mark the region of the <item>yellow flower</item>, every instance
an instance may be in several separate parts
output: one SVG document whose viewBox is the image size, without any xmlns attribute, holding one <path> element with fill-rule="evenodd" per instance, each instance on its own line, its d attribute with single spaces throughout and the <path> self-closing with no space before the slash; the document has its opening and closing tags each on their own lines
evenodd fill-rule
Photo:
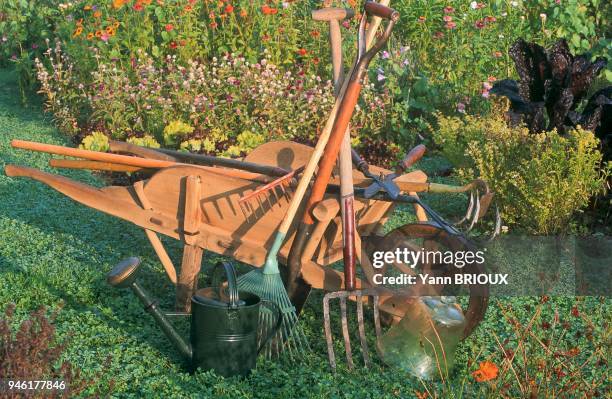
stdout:
<svg viewBox="0 0 612 399">
<path fill-rule="evenodd" d="M 121 24 L 117 21 L 116 20 L 113 24 L 113 26 L 116 30 L 120 25 Z"/>
<path fill-rule="evenodd" d="M 96 31 L 95 36 L 99 38 L 100 37 L 102 36 L 102 32 L 103 31 L 100 30 Z"/>
<path fill-rule="evenodd" d="M 73 37 L 77 37 L 81 35 L 83 31 L 83 27 L 82 26 L 78 26 L 74 32 L 73 35 Z"/>
<path fill-rule="evenodd" d="M 89 32 L 86 37 L 89 40 L 93 39 L 94 35 L 94 33 L 90 32 Z"/>
<path fill-rule="evenodd" d="M 86 11 L 90 11 L 92 8 L 92 6 L 90 5 L 86 5 L 85 7 L 84 5 L 84 10 Z"/>
</svg>

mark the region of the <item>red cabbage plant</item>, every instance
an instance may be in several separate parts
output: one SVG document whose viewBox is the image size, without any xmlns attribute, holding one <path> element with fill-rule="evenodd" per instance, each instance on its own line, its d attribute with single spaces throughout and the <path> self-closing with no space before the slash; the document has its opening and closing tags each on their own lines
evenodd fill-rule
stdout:
<svg viewBox="0 0 612 399">
<path fill-rule="evenodd" d="M 606 87 L 592 94 L 581 111 L 578 110 L 588 94 L 591 84 L 607 63 L 603 56 L 591 61 L 588 53 L 573 57 L 566 42 L 563 38 L 547 50 L 535 43 L 529 43 L 520 39 L 512 45 L 509 53 L 515 64 L 519 77 L 519 81 L 508 79 L 499 81 L 492 88 L 491 93 L 507 97 L 510 101 L 509 119 L 512 126 L 523 122 L 532 133 L 555 129 L 561 134 L 578 125 L 585 129 L 593 131 L 601 141 L 605 158 L 609 159 L 612 152 L 612 86 Z"/>
</svg>

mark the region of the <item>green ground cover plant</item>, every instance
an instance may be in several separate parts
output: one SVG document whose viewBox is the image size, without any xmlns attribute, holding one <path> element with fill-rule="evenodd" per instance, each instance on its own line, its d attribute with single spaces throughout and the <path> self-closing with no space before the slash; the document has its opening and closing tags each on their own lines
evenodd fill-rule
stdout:
<svg viewBox="0 0 612 399">
<path fill-rule="evenodd" d="M 69 338 L 60 358 L 79 365 L 83 379 L 94 379 L 101 392 L 112 384 L 113 395 L 118 397 L 287 398 L 396 398 L 499 398 L 503 394 L 513 397 L 537 387 L 553 387 L 556 393 L 586 391 L 588 397 L 601 397 L 607 388 L 607 359 L 602 352 L 609 340 L 609 299 L 593 297 L 519 297 L 494 300 L 485 320 L 474 334 L 460 345 L 456 360 L 457 367 L 440 382 L 427 383 L 377 364 L 371 370 L 359 369 L 352 372 L 341 366 L 336 375 L 329 372 L 322 332 L 321 292 L 313 293 L 301 318 L 313 349 L 297 366 L 286 359 L 274 363 L 260 358 L 257 370 L 246 379 L 222 378 L 206 371 L 189 375 L 180 356 L 129 293 L 113 289 L 105 283 L 105 274 L 117 261 L 138 254 L 146 266 L 140 282 L 168 309 L 173 305 L 173 290 L 142 231 L 134 226 L 79 205 L 36 182 L 25 179 L 11 179 L 0 173 L 0 303 L 4 312 L 8 303 L 15 302 L 14 328 L 42 305 L 52 311 L 62 305 L 54 322 L 57 339 Z M 14 73 L 1 72 L 0 77 L 0 168 L 9 162 L 49 170 L 48 155 L 15 151 L 8 144 L 14 138 L 64 145 L 68 140 L 36 111 L 21 108 L 15 94 Z M 100 178 L 84 171 L 67 171 L 65 175 L 93 185 L 104 185 Z M 428 158 L 421 164 L 429 173 L 447 164 L 438 158 Z M 431 204 L 445 213 L 457 214 L 443 197 L 435 202 Z M 170 255 L 176 261 L 181 257 L 178 242 L 167 241 Z M 399 210 L 391 222 L 396 225 L 410 220 L 406 210 Z M 204 275 L 220 257 L 208 253 L 205 258 Z M 518 267 L 528 268 L 533 259 L 528 255 L 514 259 Z M 542 397 L 552 397 L 542 389 L 536 393 Z M 186 334 L 189 327 L 183 324 L 180 330 Z"/>
</svg>

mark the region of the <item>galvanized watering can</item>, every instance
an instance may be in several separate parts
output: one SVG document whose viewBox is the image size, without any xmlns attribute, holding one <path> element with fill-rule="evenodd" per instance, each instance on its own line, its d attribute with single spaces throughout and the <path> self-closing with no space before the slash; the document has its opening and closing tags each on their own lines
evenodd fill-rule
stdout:
<svg viewBox="0 0 612 399">
<path fill-rule="evenodd" d="M 222 300 L 221 292 L 211 295 L 211 289 L 199 290 L 191 299 L 191 313 L 163 312 L 135 280 L 141 261 L 137 258 L 133 257 L 120 262 L 107 276 L 108 284 L 118 288 L 131 288 L 142 303 L 146 311 L 151 314 L 166 336 L 189 362 L 192 369 L 214 370 L 218 374 L 226 377 L 239 375 L 246 377 L 255 366 L 257 355 L 269 340 L 276 334 L 282 322 L 278 306 L 273 303 L 261 300 L 258 296 L 237 290 L 235 269 L 229 263 L 219 262 L 214 268 L 224 267 L 227 277 L 227 287 L 228 301 Z M 270 307 L 277 316 L 277 321 L 274 328 L 262 334 L 261 342 L 258 346 L 259 315 L 262 306 Z M 191 325 L 190 342 L 186 342 L 168 320 L 167 316 L 191 316 Z"/>
</svg>

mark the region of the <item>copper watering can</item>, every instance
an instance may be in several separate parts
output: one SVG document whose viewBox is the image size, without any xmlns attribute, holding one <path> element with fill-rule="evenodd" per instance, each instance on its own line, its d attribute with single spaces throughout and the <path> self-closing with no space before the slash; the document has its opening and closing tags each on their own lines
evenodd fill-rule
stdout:
<svg viewBox="0 0 612 399">
<path fill-rule="evenodd" d="M 230 300 L 224 301 L 220 291 L 215 295 L 211 289 L 198 290 L 191 300 L 191 313 L 175 312 L 164 312 L 157 307 L 157 302 L 152 300 L 146 291 L 135 281 L 140 264 L 139 258 L 132 257 L 121 262 L 107 274 L 107 282 L 117 288 L 130 288 L 143 304 L 146 311 L 151 314 L 161 329 L 181 354 L 190 364 L 192 371 L 197 369 L 212 370 L 224 377 L 248 375 L 255 366 L 257 356 L 264 346 L 276 333 L 280 327 L 282 320 L 278 306 L 271 302 L 261 300 L 258 296 L 237 290 L 235 270 L 230 263 L 220 262 L 214 268 L 224 267 L 227 278 L 227 293 Z M 180 316 L 191 317 L 191 326 L 189 343 L 176 331 L 168 319 L 168 316 Z M 258 346 L 259 319 L 260 311 L 273 311 L 276 315 L 276 325 L 269 331 L 262 333 L 261 342 Z M 262 306 L 269 308 L 264 310 Z"/>
</svg>

